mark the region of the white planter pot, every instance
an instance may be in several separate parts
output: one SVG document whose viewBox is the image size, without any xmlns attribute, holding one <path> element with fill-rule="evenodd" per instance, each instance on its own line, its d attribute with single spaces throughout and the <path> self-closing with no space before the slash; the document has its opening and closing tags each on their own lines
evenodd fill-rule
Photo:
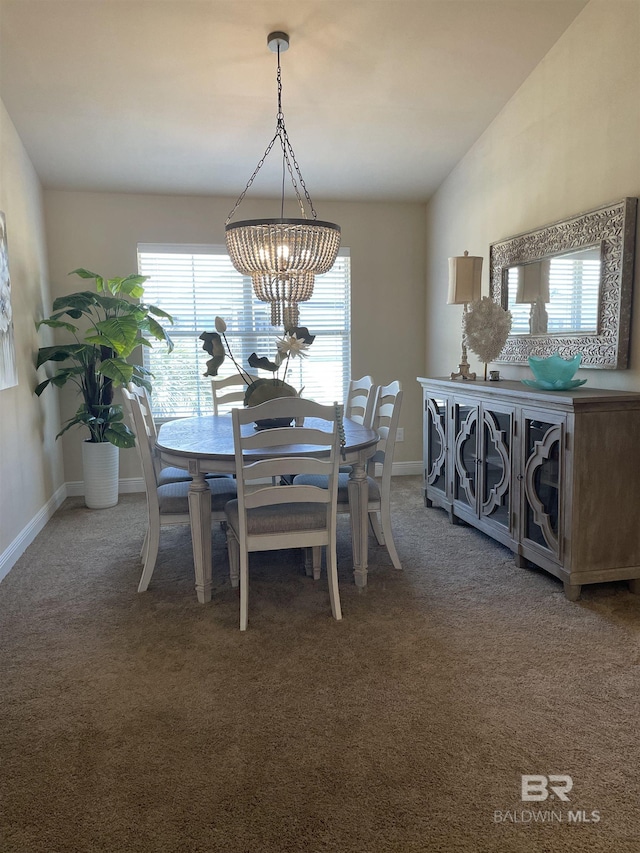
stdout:
<svg viewBox="0 0 640 853">
<path fill-rule="evenodd" d="M 82 452 L 85 502 L 87 507 L 97 509 L 115 506 L 118 502 L 119 458 L 119 448 L 109 442 L 95 443 L 84 441 L 82 445 Z"/>
</svg>

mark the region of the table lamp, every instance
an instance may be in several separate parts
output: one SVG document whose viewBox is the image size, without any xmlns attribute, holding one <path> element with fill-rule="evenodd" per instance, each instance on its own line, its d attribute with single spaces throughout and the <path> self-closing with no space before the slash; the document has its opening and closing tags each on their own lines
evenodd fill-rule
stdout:
<svg viewBox="0 0 640 853">
<path fill-rule="evenodd" d="M 483 257 L 470 256 L 466 250 L 463 256 L 449 258 L 449 284 L 447 304 L 463 304 L 462 333 L 462 349 L 461 360 L 458 367 L 458 372 L 451 372 L 451 379 L 476 380 L 476 374 L 469 371 L 469 364 L 467 358 L 467 350 L 464 331 L 464 316 L 467 311 L 468 304 L 481 298 L 481 280 Z"/>
<path fill-rule="evenodd" d="M 547 334 L 548 318 L 546 303 L 550 300 L 549 291 L 550 259 L 517 266 L 518 280 L 515 304 L 522 304 L 528 303 L 531 307 L 529 317 L 530 335 Z"/>
</svg>

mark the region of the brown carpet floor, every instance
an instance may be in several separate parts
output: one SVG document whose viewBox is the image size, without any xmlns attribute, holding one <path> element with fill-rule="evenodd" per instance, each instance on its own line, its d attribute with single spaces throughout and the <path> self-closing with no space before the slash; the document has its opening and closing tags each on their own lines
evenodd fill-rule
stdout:
<svg viewBox="0 0 640 853">
<path fill-rule="evenodd" d="M 214 529 L 214 601 L 205 606 L 196 603 L 188 528 L 163 530 L 159 562 L 148 593 L 136 594 L 146 510 L 143 495 L 126 495 L 114 509 L 91 512 L 78 498 L 68 499 L 0 586 L 1 756 L 0 853 L 270 853 L 293 851 L 354 853 L 640 851 L 639 773 L 640 600 L 621 583 L 586 587 L 579 603 L 566 601 L 560 582 L 540 570 L 516 569 L 509 551 L 467 526 L 451 526 L 443 511 L 423 507 L 418 477 L 395 480 L 393 519 L 404 572 L 394 572 L 386 551 L 371 540 L 369 587 L 362 593 L 352 583 L 347 518 L 340 520 L 341 624 L 331 619 L 326 582 L 306 578 L 297 551 L 255 556 L 251 571 L 249 631 L 239 633 L 237 592 L 229 586 L 224 536 Z M 568 774 L 574 782 L 568 800 L 521 801 L 521 774 Z M 571 814 L 598 820 L 568 822 Z"/>
</svg>

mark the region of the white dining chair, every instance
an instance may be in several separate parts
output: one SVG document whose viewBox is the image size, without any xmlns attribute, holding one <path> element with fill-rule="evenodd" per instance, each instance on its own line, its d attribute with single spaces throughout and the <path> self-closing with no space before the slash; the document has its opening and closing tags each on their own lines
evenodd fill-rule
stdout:
<svg viewBox="0 0 640 853">
<path fill-rule="evenodd" d="M 152 411 L 151 399 L 146 389 L 142 386 L 137 386 L 131 383 L 127 386 L 130 394 L 134 394 L 139 397 L 147 431 L 152 440 L 152 453 L 157 482 L 159 486 L 177 482 L 188 482 L 192 479 L 186 469 L 164 465 L 156 448 L 157 430 Z M 131 422 L 132 415 L 129 401 L 123 396 L 123 409 Z M 233 475 L 210 472 L 205 474 L 205 478 L 228 477 Z"/>
<path fill-rule="evenodd" d="M 372 427 L 378 434 L 379 438 L 375 454 L 368 461 L 368 518 L 378 544 L 386 546 L 394 568 L 401 570 L 402 568 L 393 536 L 391 521 L 390 502 L 393 460 L 403 393 L 400 382 L 394 381 L 388 385 L 378 387 L 377 398 Z M 350 507 L 348 493 L 349 474 L 341 472 L 338 479 L 338 492 L 337 513 L 350 513 Z M 325 485 L 324 481 L 316 476 L 300 475 L 294 478 L 294 484 Z M 320 554 L 313 549 L 311 570 L 315 579 L 320 578 Z M 374 476 L 376 463 L 382 465 L 380 480 Z"/>
<path fill-rule="evenodd" d="M 227 504 L 226 512 L 231 584 L 240 587 L 240 630 L 246 630 L 248 623 L 249 553 L 259 551 L 315 547 L 320 552 L 325 546 L 329 594 L 332 614 L 337 621 L 342 618 L 337 575 L 336 531 L 337 478 L 342 410 L 342 405 L 325 406 L 303 398 L 292 397 L 272 400 L 248 409 L 233 409 L 232 416 L 238 497 Z M 326 487 L 272 484 L 283 474 L 304 474 L 320 476 Z M 253 427 L 256 420 L 289 417 L 298 424 L 304 418 L 304 425 L 258 430 Z M 295 445 L 298 455 L 282 455 L 282 445 Z"/>
<path fill-rule="evenodd" d="M 375 407 L 377 387 L 374 383 L 373 379 L 369 374 L 359 379 L 354 379 L 350 380 L 345 408 L 345 417 L 355 421 L 368 427 L 372 426 L 373 416 L 375 411 Z"/>
<path fill-rule="evenodd" d="M 143 571 L 138 586 L 138 592 L 146 592 L 153 573 L 159 549 L 161 527 L 169 525 L 190 524 L 188 501 L 189 481 L 172 482 L 160 484 L 158 473 L 154 433 L 149 424 L 148 398 L 130 389 L 122 388 L 122 393 L 127 405 L 136 439 L 136 443 L 143 471 L 147 501 L 148 524 L 142 548 Z M 218 477 L 205 480 L 211 492 L 211 521 L 224 522 L 226 517 L 224 511 L 226 503 L 237 495 L 235 480 L 229 477 Z"/>
<path fill-rule="evenodd" d="M 350 380 L 345 408 L 345 417 L 368 427 L 372 427 L 378 388 L 369 374 L 359 379 Z M 348 473 L 352 470 L 350 465 L 341 465 L 339 469 L 340 473 Z"/>
<path fill-rule="evenodd" d="M 164 466 L 155 448 L 155 443 L 157 439 L 157 431 L 154 419 L 152 414 L 151 401 L 147 391 L 143 386 L 129 384 L 128 388 L 129 394 L 134 394 L 139 398 L 147 432 L 152 440 L 153 450 L 153 463 L 158 485 L 164 485 L 176 482 L 189 482 L 191 478 L 187 470 L 172 466 Z M 134 420 L 129 397 L 123 394 L 123 409 L 130 423 Z"/>
<path fill-rule="evenodd" d="M 236 373 L 230 376 L 224 377 L 211 377 L 211 384 L 213 403 L 213 411 L 214 415 L 229 413 L 233 404 L 243 404 L 247 385 L 245 377 L 253 379 L 260 378 L 255 374 L 247 372 L 244 374 Z"/>
</svg>

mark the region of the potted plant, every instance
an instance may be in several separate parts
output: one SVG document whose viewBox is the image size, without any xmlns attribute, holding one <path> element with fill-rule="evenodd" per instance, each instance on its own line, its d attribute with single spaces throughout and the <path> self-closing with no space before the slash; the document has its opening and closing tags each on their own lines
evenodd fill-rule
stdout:
<svg viewBox="0 0 640 853">
<path fill-rule="evenodd" d="M 36 324 L 38 329 L 43 325 L 68 331 L 73 335 L 73 342 L 43 347 L 38 350 L 37 368 L 48 362 L 61 363 L 55 373 L 36 386 L 35 392 L 39 397 L 49 384 L 60 388 L 70 382 L 76 385 L 82 401 L 74 416 L 68 420 L 56 438 L 75 425 L 86 426 L 90 435 L 82 444 L 85 503 L 90 509 L 116 505 L 118 498 L 119 448 L 129 448 L 135 446 L 135 436 L 124 422 L 122 406 L 113 403 L 114 388 L 130 382 L 151 390 L 149 371 L 140 365 L 132 364 L 126 361 L 138 345 L 150 345 L 148 336 L 165 341 L 170 352 L 173 347 L 170 339 L 156 317 L 173 322 L 171 316 L 157 307 L 139 302 L 144 292 L 143 284 L 149 277 L 137 275 L 105 280 L 102 276 L 80 267 L 68 274 L 95 281 L 95 291 L 81 291 L 57 298 L 53 304 L 53 313 Z M 82 321 L 78 326 L 73 321 Z"/>
</svg>

